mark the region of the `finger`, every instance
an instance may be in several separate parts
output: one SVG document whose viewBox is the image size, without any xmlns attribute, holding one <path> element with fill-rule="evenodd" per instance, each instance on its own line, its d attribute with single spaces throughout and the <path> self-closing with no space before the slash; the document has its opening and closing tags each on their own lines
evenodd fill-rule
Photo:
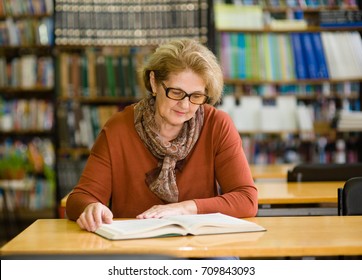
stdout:
<svg viewBox="0 0 362 280">
<path fill-rule="evenodd" d="M 100 226 L 102 225 L 102 206 L 97 205 L 92 209 L 92 213 L 94 224 L 93 224 L 95 228 L 94 230 Z"/>
<path fill-rule="evenodd" d="M 84 212 L 79 216 L 78 221 L 79 219 L 79 223 L 82 227 L 82 229 L 87 230 L 88 230 L 88 223 L 86 219 L 86 213 Z"/>
<path fill-rule="evenodd" d="M 76 221 L 80 228 L 84 230 L 85 229 L 85 225 L 84 227 L 81 217 L 81 216 L 76 220 L 78 221 Z"/>
<path fill-rule="evenodd" d="M 103 222 L 108 223 L 112 223 L 113 219 L 113 213 L 111 212 L 109 208 L 105 207 L 104 206 L 103 215 L 102 213 L 102 218 Z"/>
<path fill-rule="evenodd" d="M 88 211 L 86 211 L 85 214 L 85 222 L 86 220 L 85 226 L 88 231 L 93 231 L 91 232 L 95 231 L 96 227 L 95 221 L 94 219 L 94 215 L 92 210 Z"/>
</svg>

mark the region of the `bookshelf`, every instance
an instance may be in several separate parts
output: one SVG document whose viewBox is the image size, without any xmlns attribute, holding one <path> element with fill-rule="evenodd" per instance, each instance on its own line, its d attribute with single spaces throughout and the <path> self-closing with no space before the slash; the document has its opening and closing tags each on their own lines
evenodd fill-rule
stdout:
<svg viewBox="0 0 362 280">
<path fill-rule="evenodd" d="M 57 152 L 58 196 L 59 200 L 69 192 L 77 182 L 89 153 L 90 148 L 104 123 L 115 112 L 121 110 L 127 105 L 137 101 L 146 94 L 139 76 L 138 70 L 151 52 L 160 44 L 170 39 L 187 37 L 196 39 L 207 44 L 209 39 L 208 26 L 210 16 L 209 11 L 210 0 L 173 1 L 169 0 L 144 0 L 138 1 L 114 0 L 55 0 L 55 42 L 56 58 L 57 140 Z"/>
<path fill-rule="evenodd" d="M 342 161 L 353 162 L 362 160 L 360 127 L 356 123 L 361 107 L 362 62 L 361 58 L 362 48 L 360 31 L 362 30 L 360 3 L 351 1 L 214 1 L 215 27 L 215 48 L 223 68 L 226 86 L 225 95 L 220 107 L 230 113 L 244 140 L 244 147 L 251 163 L 262 164 L 286 162 L 337 162 Z M 350 120 L 343 122 L 343 129 L 339 125 L 339 120 L 345 110 L 355 114 L 347 114 Z M 346 127 L 344 123 L 349 123 L 351 127 Z"/>
<path fill-rule="evenodd" d="M 1 0 L 0 5 L 0 162 L 4 163 L 8 162 L 12 169 L 22 161 L 21 168 L 27 171 L 20 176 L 14 177 L 2 174 L 1 182 L 24 180 L 33 180 L 32 189 L 7 191 L 3 189 L 0 194 L 0 205 L 3 210 L 6 196 L 10 214 L 16 220 L 11 224 L 20 226 L 17 228 L 9 228 L 8 237 L 20 230 L 40 217 L 54 218 L 56 214 L 55 158 L 54 115 L 54 67 L 53 46 L 54 42 L 53 21 L 53 0 L 47 0 L 17 1 Z M 5 209 L 0 216 L 2 224 L 6 222 Z M 9 170 L 9 166 L 4 168 Z"/>
</svg>

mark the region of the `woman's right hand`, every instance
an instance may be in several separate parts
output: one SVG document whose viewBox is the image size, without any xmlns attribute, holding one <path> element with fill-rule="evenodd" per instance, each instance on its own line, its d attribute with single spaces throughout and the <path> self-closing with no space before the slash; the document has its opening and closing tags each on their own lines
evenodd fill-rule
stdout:
<svg viewBox="0 0 362 280">
<path fill-rule="evenodd" d="M 77 224 L 79 225 L 81 229 L 84 229 L 88 231 L 93 232 L 103 223 L 112 224 L 113 214 L 109 208 L 101 203 L 97 202 L 96 203 L 92 203 L 87 206 L 77 220 Z"/>
</svg>

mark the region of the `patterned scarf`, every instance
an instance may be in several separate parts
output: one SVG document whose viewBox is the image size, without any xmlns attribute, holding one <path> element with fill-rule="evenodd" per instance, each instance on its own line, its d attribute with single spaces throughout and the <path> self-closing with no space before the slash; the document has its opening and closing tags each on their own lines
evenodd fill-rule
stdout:
<svg viewBox="0 0 362 280">
<path fill-rule="evenodd" d="M 142 140 L 153 155 L 159 159 L 158 167 L 146 173 L 146 182 L 152 192 L 156 194 L 161 199 L 167 202 L 177 202 L 179 193 L 177 187 L 175 169 L 181 169 L 182 161 L 189 153 L 197 141 L 203 125 L 204 113 L 204 109 L 201 105 L 193 118 L 185 122 L 177 138 L 168 143 L 164 143 L 159 135 L 157 126 L 155 120 L 155 99 L 152 97 L 143 99 L 134 106 L 134 116 L 135 128 Z"/>
</svg>

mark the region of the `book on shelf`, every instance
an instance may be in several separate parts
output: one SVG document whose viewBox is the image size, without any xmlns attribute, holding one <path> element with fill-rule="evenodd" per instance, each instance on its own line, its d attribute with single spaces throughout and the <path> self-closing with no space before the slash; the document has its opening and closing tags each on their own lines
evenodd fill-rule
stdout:
<svg viewBox="0 0 362 280">
<path fill-rule="evenodd" d="M 317 67 L 317 60 L 315 56 L 314 50 L 310 33 L 299 33 L 300 39 L 302 44 L 302 48 L 304 60 L 304 63 L 306 67 L 307 78 L 311 79 L 315 79 L 318 78 L 317 73 L 318 72 Z"/>
<path fill-rule="evenodd" d="M 237 67 L 238 71 L 237 76 L 238 78 L 243 79 L 246 77 L 246 73 L 245 56 L 245 34 L 243 33 L 237 33 L 237 45 L 238 43 L 237 52 Z"/>
<path fill-rule="evenodd" d="M 362 131 L 362 112 L 358 111 L 353 111 L 341 110 L 340 114 L 339 114 L 337 126 L 338 131 Z"/>
<path fill-rule="evenodd" d="M 220 33 L 220 46 L 221 44 L 220 53 L 220 58 L 221 66 L 223 71 L 224 77 L 230 78 L 232 77 L 231 68 L 231 45 L 230 34 L 225 32 Z"/>
<path fill-rule="evenodd" d="M 315 53 L 315 57 L 317 62 L 317 77 L 320 78 L 329 78 L 328 68 L 322 42 L 321 35 L 321 34 L 317 32 L 312 32 L 314 33 L 308 33 L 311 38 L 313 49 Z"/>
<path fill-rule="evenodd" d="M 291 33 L 292 48 L 294 57 L 295 65 L 295 72 L 298 79 L 306 79 L 307 77 L 307 71 L 304 58 L 303 55 L 303 47 L 300 35 L 300 33 Z"/>
<path fill-rule="evenodd" d="M 99 46 L 134 45 L 140 46 L 147 45 L 156 45 L 171 38 L 182 38 L 187 37 L 201 40 L 203 42 L 207 42 L 207 14 L 208 2 L 205 0 L 198 0 L 188 1 L 186 6 L 185 1 L 168 0 L 166 1 L 156 1 L 152 0 L 142 1 L 85 1 L 76 0 L 72 1 L 55 1 L 55 25 L 56 45 L 95 45 Z"/>
<path fill-rule="evenodd" d="M 329 73 L 331 78 L 335 79 L 339 79 L 362 78 L 362 40 L 360 34 L 356 31 L 352 31 L 350 32 L 322 32 L 321 36 L 326 56 Z"/>
<path fill-rule="evenodd" d="M 260 130 L 263 132 L 275 132 L 282 131 L 282 126 L 281 119 L 282 121 L 281 113 L 282 113 L 277 106 L 270 105 L 268 106 L 262 106 L 260 113 Z"/>
<path fill-rule="evenodd" d="M 279 114 L 281 114 L 280 122 L 281 130 L 288 131 L 296 131 L 297 129 L 297 118 L 296 114 L 297 108 L 297 98 L 294 96 L 290 95 L 284 96 L 281 95 L 276 97 L 276 106 L 278 109 Z"/>
<path fill-rule="evenodd" d="M 344 27 L 361 27 L 362 25 L 362 11 L 360 10 L 346 10 L 340 9 L 342 10 L 324 10 L 320 11 L 320 26 L 323 27 L 335 27 L 339 28 Z"/>
<path fill-rule="evenodd" d="M 95 233 L 105 238 L 112 240 L 134 239 L 163 237 L 174 236 L 197 235 L 223 234 L 228 233 L 235 233 L 256 232 L 265 231 L 266 229 L 255 223 L 223 214 L 219 213 L 214 213 L 210 214 L 180 215 L 166 217 L 158 219 L 153 218 L 149 219 L 116 220 L 109 224 L 102 224 L 95 232 Z"/>
<path fill-rule="evenodd" d="M 263 11 L 261 6 L 257 5 L 248 6 L 244 5 L 237 5 L 221 3 L 215 3 L 214 6 L 215 21 L 215 25 L 217 29 L 238 29 L 242 28 L 247 29 L 263 29 Z"/>
</svg>

